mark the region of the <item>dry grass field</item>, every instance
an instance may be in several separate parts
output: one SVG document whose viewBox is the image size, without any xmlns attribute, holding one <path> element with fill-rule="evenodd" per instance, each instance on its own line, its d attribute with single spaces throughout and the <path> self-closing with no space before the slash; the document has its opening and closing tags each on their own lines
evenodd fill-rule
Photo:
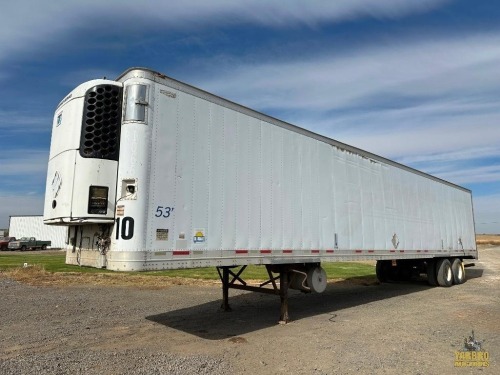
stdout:
<svg viewBox="0 0 500 375">
<path fill-rule="evenodd" d="M 482 234 L 480 235 L 476 235 L 476 244 L 479 245 L 500 245 L 500 234 L 498 235 L 486 235 Z"/>
</svg>

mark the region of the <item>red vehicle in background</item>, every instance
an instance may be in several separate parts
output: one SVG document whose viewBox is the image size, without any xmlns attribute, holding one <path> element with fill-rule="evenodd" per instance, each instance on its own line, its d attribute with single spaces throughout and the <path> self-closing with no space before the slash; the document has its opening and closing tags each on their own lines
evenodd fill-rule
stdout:
<svg viewBox="0 0 500 375">
<path fill-rule="evenodd" d="M 11 242 L 16 241 L 16 238 L 14 237 L 4 237 L 0 238 L 0 250 L 3 251 L 8 250 L 8 244 Z"/>
</svg>

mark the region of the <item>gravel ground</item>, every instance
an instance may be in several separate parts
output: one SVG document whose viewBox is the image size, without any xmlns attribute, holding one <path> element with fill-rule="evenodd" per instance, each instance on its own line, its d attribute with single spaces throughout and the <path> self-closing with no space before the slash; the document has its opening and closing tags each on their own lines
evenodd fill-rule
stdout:
<svg viewBox="0 0 500 375">
<path fill-rule="evenodd" d="M 289 304 L 292 323 L 278 326 L 279 300 L 276 296 L 230 290 L 232 313 L 220 312 L 221 286 L 207 285 L 176 285 L 159 289 L 94 285 L 64 286 L 29 286 L 0 276 L 0 374 L 261 374 L 500 374 L 500 246 L 480 249 L 480 259 L 473 268 L 467 268 L 468 281 L 462 285 L 449 288 L 431 288 L 425 282 L 358 285 L 348 281 L 330 284 L 322 295 L 313 295 L 292 291 Z M 489 368 L 454 368 L 455 352 L 462 349 L 464 340 L 473 331 L 489 355 Z"/>
</svg>

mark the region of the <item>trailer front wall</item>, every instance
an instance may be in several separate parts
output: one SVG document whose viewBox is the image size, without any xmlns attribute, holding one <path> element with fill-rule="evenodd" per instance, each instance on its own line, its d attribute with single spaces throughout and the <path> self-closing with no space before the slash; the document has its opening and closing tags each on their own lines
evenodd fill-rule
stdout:
<svg viewBox="0 0 500 375">
<path fill-rule="evenodd" d="M 173 254 L 189 260 L 180 266 L 209 265 L 208 261 L 200 263 L 188 261 L 194 259 L 212 259 L 217 266 L 217 258 L 239 258 L 242 264 L 260 257 L 262 263 L 290 261 L 299 261 L 305 257 L 316 256 L 318 260 L 338 254 L 356 254 L 364 252 L 382 258 L 404 253 L 430 257 L 438 254 L 476 256 L 471 196 L 470 192 L 310 137 L 262 120 L 215 101 L 171 87 L 149 81 L 148 113 L 144 124 L 133 123 L 123 126 L 118 182 L 138 174 L 137 198 L 119 201 L 121 215 L 116 218 L 133 220 L 136 237 L 124 239 L 128 229 L 115 230 L 108 264 L 121 270 L 125 261 L 156 263 L 171 259 Z M 128 131 L 132 145 L 123 145 Z M 164 262 L 159 268 L 172 267 Z M 266 259 L 277 256 L 283 259 Z"/>
</svg>

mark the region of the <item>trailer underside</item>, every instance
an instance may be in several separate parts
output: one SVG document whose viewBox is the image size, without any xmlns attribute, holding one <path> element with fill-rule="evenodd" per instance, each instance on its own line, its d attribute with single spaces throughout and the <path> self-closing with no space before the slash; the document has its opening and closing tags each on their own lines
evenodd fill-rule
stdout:
<svg viewBox="0 0 500 375">
<path fill-rule="evenodd" d="M 222 284 L 222 301 L 221 308 L 227 312 L 232 311 L 229 302 L 229 289 L 235 289 L 269 294 L 280 295 L 280 309 L 279 324 L 285 324 L 291 321 L 288 308 L 288 289 L 298 289 L 305 293 L 322 293 L 326 287 L 326 274 L 317 274 L 310 277 L 312 270 L 322 269 L 319 263 L 307 264 L 295 264 L 265 265 L 269 279 L 257 286 L 250 285 L 241 277 L 247 266 L 226 266 L 216 267 Z M 394 282 L 409 282 L 421 279 L 421 275 L 425 273 L 428 283 L 432 286 L 448 287 L 464 283 L 466 279 L 463 259 L 459 257 L 444 258 L 409 259 L 401 260 L 378 260 L 376 266 L 376 273 L 379 283 Z M 473 266 L 473 263 L 466 266 Z"/>
</svg>

